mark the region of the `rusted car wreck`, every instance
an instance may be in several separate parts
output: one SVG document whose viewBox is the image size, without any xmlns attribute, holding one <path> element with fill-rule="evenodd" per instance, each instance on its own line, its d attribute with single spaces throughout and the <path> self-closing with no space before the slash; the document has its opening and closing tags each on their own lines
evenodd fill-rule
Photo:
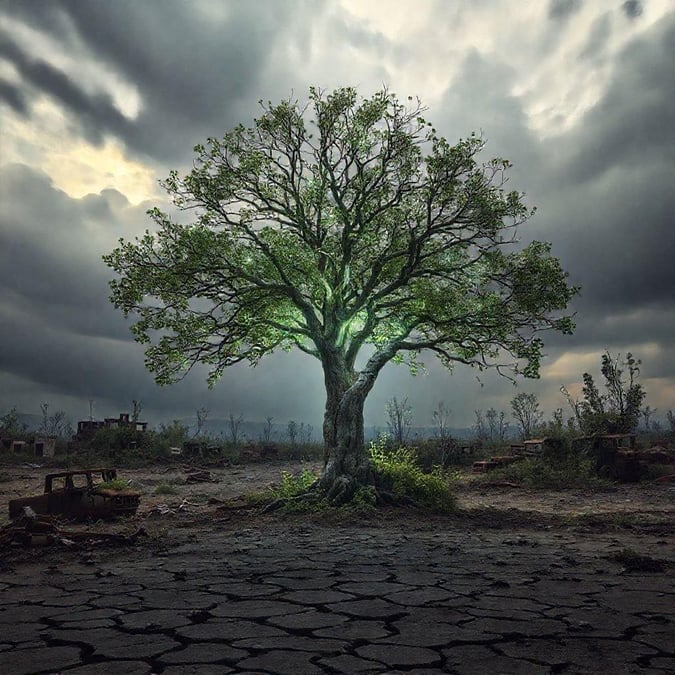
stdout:
<svg viewBox="0 0 675 675">
<path fill-rule="evenodd" d="M 40 495 L 16 499 L 9 501 L 9 516 L 13 519 L 22 515 L 24 507 L 29 507 L 37 514 L 44 515 L 61 516 L 65 518 L 82 520 L 91 519 L 108 519 L 136 514 L 140 501 L 140 493 L 129 489 L 118 489 L 117 470 L 108 468 L 79 470 L 48 474 L 45 478 L 44 492 Z"/>
</svg>

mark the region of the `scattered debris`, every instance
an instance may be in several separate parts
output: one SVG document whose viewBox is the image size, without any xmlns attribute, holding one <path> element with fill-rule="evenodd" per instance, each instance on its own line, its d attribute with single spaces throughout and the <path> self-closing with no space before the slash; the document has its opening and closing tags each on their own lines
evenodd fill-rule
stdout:
<svg viewBox="0 0 675 675">
<path fill-rule="evenodd" d="M 55 518 L 49 515 L 38 514 L 29 506 L 23 506 L 22 515 L 12 522 L 0 529 L 0 546 L 10 545 L 39 546 L 59 544 L 68 547 L 72 547 L 83 542 L 99 542 L 104 541 L 124 544 L 133 543 L 139 536 L 148 536 L 143 526 L 130 534 L 67 530 L 62 529 Z"/>
<path fill-rule="evenodd" d="M 189 511 L 189 507 L 199 507 L 203 505 L 191 502 L 187 499 L 183 499 L 179 505 L 175 507 L 169 505 L 165 503 L 157 504 L 152 510 L 147 513 L 148 517 L 157 516 L 157 515 L 162 516 L 175 515 L 180 513 Z"/>
<path fill-rule="evenodd" d="M 587 436 L 578 438 L 573 441 L 573 449 L 585 452 L 594 460 L 596 470 L 601 477 L 613 479 L 625 482 L 637 482 L 644 474 L 647 466 L 653 464 L 670 465 L 675 464 L 675 452 L 667 448 L 657 446 L 647 449 L 636 449 L 636 434 L 600 434 L 593 436 Z"/>
<path fill-rule="evenodd" d="M 484 484 L 487 487 L 493 487 L 497 488 L 499 487 L 510 488 L 514 488 L 521 489 L 523 486 L 520 484 L 509 481 L 490 481 Z"/>
<path fill-rule="evenodd" d="M 191 469 L 186 472 L 186 483 L 212 482 L 217 482 L 217 481 L 208 470 Z"/>
<path fill-rule="evenodd" d="M 510 455 L 506 456 L 493 456 L 486 460 L 475 461 L 472 466 L 473 472 L 480 473 L 486 473 L 494 469 L 512 464 L 522 458 L 519 456 Z"/>
</svg>

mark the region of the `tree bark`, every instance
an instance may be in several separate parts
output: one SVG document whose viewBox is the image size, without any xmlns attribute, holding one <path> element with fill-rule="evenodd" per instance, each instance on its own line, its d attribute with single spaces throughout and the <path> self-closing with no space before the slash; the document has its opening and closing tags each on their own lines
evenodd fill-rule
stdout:
<svg viewBox="0 0 675 675">
<path fill-rule="evenodd" d="M 360 486 L 375 485 L 375 474 L 364 442 L 364 406 L 366 398 L 372 388 L 381 369 L 396 353 L 397 343 L 393 340 L 389 345 L 376 351 L 360 372 L 355 371 L 353 361 L 344 350 L 336 345 L 327 346 L 326 341 L 321 345 L 320 350 L 327 396 L 323 427 L 324 435 L 324 466 L 322 475 L 319 480 L 319 487 L 324 491 L 331 502 L 338 505 L 349 501 Z"/>
<path fill-rule="evenodd" d="M 326 419 L 325 424 L 329 431 L 328 436 L 325 440 L 326 458 L 320 484 L 327 494 L 329 500 L 337 504 L 349 501 L 358 487 L 372 483 L 373 475 L 370 461 L 365 447 L 363 410 L 365 397 L 361 392 L 350 389 L 342 395 L 338 404 L 335 416 L 332 420 Z M 326 417 L 333 412 L 327 404 Z"/>
<path fill-rule="evenodd" d="M 372 483 L 372 467 L 365 447 L 364 436 L 364 419 L 363 412 L 366 396 L 371 387 L 364 386 L 363 378 L 351 369 L 338 352 L 334 352 L 330 357 L 323 360 L 325 382 L 327 395 L 323 429 L 324 435 L 324 466 L 320 484 L 330 501 L 337 504 L 349 501 L 358 487 Z"/>
</svg>

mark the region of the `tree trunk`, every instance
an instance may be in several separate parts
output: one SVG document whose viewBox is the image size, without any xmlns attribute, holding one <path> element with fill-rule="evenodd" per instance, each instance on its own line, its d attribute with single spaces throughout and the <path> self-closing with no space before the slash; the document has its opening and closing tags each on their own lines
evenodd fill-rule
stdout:
<svg viewBox="0 0 675 675">
<path fill-rule="evenodd" d="M 351 499 L 357 487 L 372 483 L 372 471 L 370 461 L 364 444 L 364 423 L 363 410 L 366 397 L 370 387 L 365 387 L 361 378 L 337 358 L 324 361 L 324 372 L 327 395 L 323 429 L 324 433 L 324 467 L 320 482 L 321 487 L 327 494 L 329 500 L 337 504 L 343 503 Z"/>
</svg>

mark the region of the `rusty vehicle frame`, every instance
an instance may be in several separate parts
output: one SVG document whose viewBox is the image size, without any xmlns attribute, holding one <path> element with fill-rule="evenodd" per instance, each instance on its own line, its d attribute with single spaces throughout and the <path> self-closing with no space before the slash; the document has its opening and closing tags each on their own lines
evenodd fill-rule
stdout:
<svg viewBox="0 0 675 675">
<path fill-rule="evenodd" d="M 83 520 L 92 519 L 110 519 L 120 516 L 127 516 L 135 514 L 140 502 L 140 493 L 131 489 L 117 490 L 108 488 L 104 484 L 117 479 L 117 470 L 110 468 L 98 468 L 52 473 L 45 475 L 44 492 L 40 495 L 14 499 L 9 502 L 9 517 L 14 519 L 22 515 L 25 507 L 30 507 L 36 514 L 58 516 L 71 519 Z"/>
</svg>

